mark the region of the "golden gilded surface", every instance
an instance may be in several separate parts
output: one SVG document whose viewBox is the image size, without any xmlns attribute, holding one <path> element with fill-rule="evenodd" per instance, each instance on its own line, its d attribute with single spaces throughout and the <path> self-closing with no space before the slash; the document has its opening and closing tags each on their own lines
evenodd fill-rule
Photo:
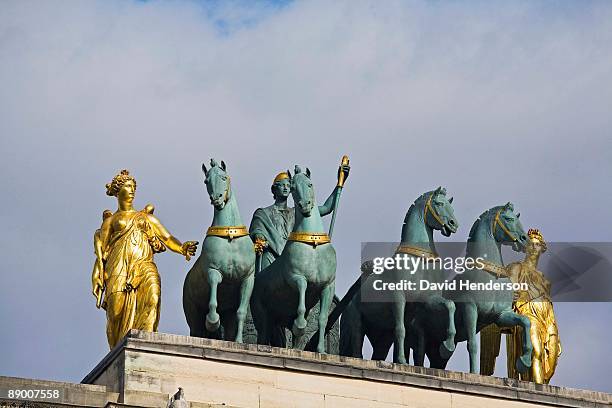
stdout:
<svg viewBox="0 0 612 408">
<path fill-rule="evenodd" d="M 502 266 L 491 263 L 484 260 L 479 261 L 482 263 L 484 267 L 483 270 L 495 274 L 498 278 L 503 276 L 504 277 L 508 276 L 506 269 Z"/>
<path fill-rule="evenodd" d="M 400 244 L 396 250 L 396 253 L 403 253 L 408 254 L 427 259 L 434 259 L 438 258 L 438 254 L 434 252 L 421 248 L 404 244 Z"/>
<path fill-rule="evenodd" d="M 136 188 L 136 181 L 127 170 L 122 170 L 107 186 L 107 195 L 117 197 L 118 208 L 115 213 L 105 210 L 102 225 L 94 234 L 94 250 L 96 257 L 92 275 L 93 293 L 97 301 L 97 306 L 106 310 L 107 320 L 106 330 L 109 347 L 112 349 L 132 328 L 149 331 L 157 331 L 160 312 L 161 282 L 157 268 L 153 260 L 154 253 L 163 252 L 167 248 L 174 252 L 184 255 L 187 261 L 195 254 L 198 242 L 192 240 L 182 243 L 169 232 L 153 214 L 154 209 L 152 205 L 148 205 L 141 211 L 135 210 L 132 206 Z"/>
<path fill-rule="evenodd" d="M 305 243 L 310 244 L 314 246 L 324 244 L 331 242 L 331 239 L 327 233 L 302 232 L 291 232 L 288 237 L 288 241 L 292 241 Z"/>
<path fill-rule="evenodd" d="M 206 236 L 216 236 L 224 238 L 232 239 L 248 235 L 250 235 L 246 226 L 242 225 L 243 226 L 212 226 L 208 228 Z"/>
<path fill-rule="evenodd" d="M 273 184 L 284 179 L 289 179 L 289 176 L 287 172 L 281 172 L 274 178 L 273 183 Z"/>
<path fill-rule="evenodd" d="M 522 329 L 517 327 L 512 329 L 507 338 L 508 370 L 508 377 L 547 385 L 555 372 L 558 358 L 561 353 L 561 345 L 550 293 L 550 283 L 537 267 L 539 257 L 546 249 L 546 244 L 539 230 L 530 229 L 528 233 L 529 239 L 526 250 L 527 254 L 524 261 L 511 264 L 507 266 L 508 274 L 513 282 L 524 282 L 528 284 L 529 290 L 516 292 L 513 307 L 515 312 L 528 317 L 531 323 L 530 335 L 533 346 L 532 363 L 531 370 L 524 374 L 518 373 L 512 363 L 521 353 L 521 343 Z"/>
<path fill-rule="evenodd" d="M 256 253 L 256 254 L 261 255 L 263 252 L 267 245 L 267 241 L 264 239 L 260 237 L 257 237 L 254 242 L 254 249 Z"/>
<path fill-rule="evenodd" d="M 340 169 L 339 167 L 337 186 L 339 187 L 343 187 L 346 179 L 346 175 L 345 174 L 342 170 L 342 168 L 349 165 L 349 159 L 347 155 L 344 155 L 341 160 Z"/>
</svg>

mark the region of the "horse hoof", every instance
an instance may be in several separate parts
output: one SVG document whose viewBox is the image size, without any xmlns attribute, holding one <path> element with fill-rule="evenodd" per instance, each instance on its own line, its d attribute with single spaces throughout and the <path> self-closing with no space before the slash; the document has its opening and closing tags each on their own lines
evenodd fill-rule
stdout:
<svg viewBox="0 0 612 408">
<path fill-rule="evenodd" d="M 219 315 L 215 313 L 214 315 L 207 315 L 206 322 L 206 329 L 210 332 L 215 332 L 219 329 L 220 325 L 220 322 Z"/>
<path fill-rule="evenodd" d="M 300 319 L 303 320 L 297 319 L 294 322 L 292 330 L 294 337 L 298 338 L 302 336 L 305 332 L 306 326 L 306 320 L 304 319 Z"/>
<path fill-rule="evenodd" d="M 454 341 L 445 340 L 440 346 L 439 349 L 440 356 L 445 360 L 449 360 L 452 355 L 455 349 L 455 345 Z"/>
<path fill-rule="evenodd" d="M 530 357 L 529 360 L 526 356 L 522 356 L 516 359 L 516 366 L 517 370 L 521 373 L 526 373 L 529 369 L 531 366 L 531 361 Z"/>
</svg>

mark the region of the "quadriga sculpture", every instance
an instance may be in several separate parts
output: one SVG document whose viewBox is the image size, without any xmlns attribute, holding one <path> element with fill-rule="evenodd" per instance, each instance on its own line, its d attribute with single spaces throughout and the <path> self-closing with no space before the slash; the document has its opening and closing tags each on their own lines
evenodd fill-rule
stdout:
<svg viewBox="0 0 612 408">
<path fill-rule="evenodd" d="M 258 334 L 258 343 L 279 346 L 273 332 L 289 327 L 291 328 L 296 339 L 303 335 L 307 325 L 306 317 L 315 304 L 319 302 L 320 312 L 318 321 L 319 337 L 317 352 L 325 353 L 324 334 L 330 307 L 335 291 L 336 253 L 324 228 L 315 196 L 310 170 L 302 171 L 299 166 L 295 166 L 295 172 L 293 176 L 287 171 L 291 185 L 290 189 L 295 205 L 295 223 L 282 252 L 270 265 L 258 273 L 251 301 L 251 309 Z"/>
<path fill-rule="evenodd" d="M 360 290 L 351 301 L 342 315 L 341 322 L 340 355 L 362 358 L 363 337 L 367 335 L 373 347 L 373 359 L 385 359 L 392 343 L 394 347 L 394 362 L 407 363 L 405 350 L 406 328 L 414 330 L 413 336 L 423 339 L 420 343 L 422 347 L 415 349 L 415 363 L 421 365 L 424 354 L 424 337 L 437 342 L 440 354 L 450 357 L 455 347 L 454 340 L 455 332 L 454 319 L 455 307 L 453 303 L 442 296 L 442 291 L 419 290 L 419 281 L 424 278 L 430 282 L 441 283 L 445 281 L 446 271 L 431 266 L 425 269 L 421 267 L 414 271 L 403 269 L 388 269 L 379 275 L 370 275 L 364 278 Z M 455 217 L 451 199 L 447 199 L 445 189 L 440 187 L 435 190 L 424 193 L 417 199 L 407 212 L 402 230 L 401 243 L 396 252 L 413 257 L 421 257 L 425 260 L 438 257 L 433 238 L 433 231 L 438 230 L 447 237 L 456 232 L 459 224 Z M 387 292 L 385 299 L 374 301 L 378 296 L 374 294 L 374 281 L 379 279 L 390 283 L 408 281 L 416 283 L 416 289 L 408 291 L 395 290 Z M 447 323 L 435 333 L 424 333 L 427 320 L 439 320 Z"/>
<path fill-rule="evenodd" d="M 186 277 L 183 289 L 183 307 L 190 330 L 190 336 L 220 338 L 219 327 L 223 326 L 224 339 L 242 343 L 243 328 L 254 283 L 255 257 L 253 243 L 240 216 L 235 195 L 231 187 L 231 180 L 226 171 L 225 162 L 218 163 L 212 158 L 208 170 L 203 163 L 202 168 L 205 175 L 205 183 L 214 211 L 212 225 L 207 231 L 200 255 Z"/>
</svg>

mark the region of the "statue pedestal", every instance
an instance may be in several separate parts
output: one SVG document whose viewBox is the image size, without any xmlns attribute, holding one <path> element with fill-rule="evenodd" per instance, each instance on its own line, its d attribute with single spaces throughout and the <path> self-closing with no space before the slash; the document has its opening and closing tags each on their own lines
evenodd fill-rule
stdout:
<svg viewBox="0 0 612 408">
<path fill-rule="evenodd" d="M 611 394 L 535 384 L 484 376 L 357 359 L 299 351 L 166 334 L 132 331 L 83 379 L 82 383 L 105 386 L 109 395 L 117 395 L 117 403 L 139 406 L 162 406 L 181 386 L 192 408 L 217 406 L 232 407 L 369 407 L 425 407 L 429 408 L 488 407 L 520 407 L 543 406 L 582 407 L 609 406 L 612 402 Z"/>
<path fill-rule="evenodd" d="M 313 353 L 174 335 L 131 331 L 85 378 L 81 384 L 0 376 L 0 407 L 48 408 L 73 407 L 157 407 L 166 408 L 169 397 L 175 394 L 179 387 L 183 387 L 185 400 L 179 398 L 173 407 L 207 408 L 334 407 L 398 408 L 402 407 L 445 408 L 490 408 L 547 406 L 564 407 L 611 407 L 612 394 L 542 385 L 484 376 Z M 44 400 L 19 400 L 7 398 L 7 390 L 42 390 L 58 391 L 58 397 Z"/>
</svg>

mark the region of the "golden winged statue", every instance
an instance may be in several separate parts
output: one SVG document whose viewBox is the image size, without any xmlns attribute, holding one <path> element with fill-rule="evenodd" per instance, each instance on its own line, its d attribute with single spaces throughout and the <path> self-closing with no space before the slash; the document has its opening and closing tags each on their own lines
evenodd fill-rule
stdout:
<svg viewBox="0 0 612 408">
<path fill-rule="evenodd" d="M 94 233 L 94 250 L 96 257 L 92 274 L 92 290 L 97 302 L 97 307 L 106 309 L 107 321 L 106 331 L 108 343 L 111 350 L 132 328 L 149 331 L 157 331 L 160 313 L 161 281 L 156 265 L 153 261 L 153 254 L 169 249 L 184 256 L 188 260 L 195 255 L 198 243 L 194 241 L 181 242 L 169 233 L 157 218 L 153 214 L 154 206 L 148 205 L 141 211 L 134 209 L 132 205 L 136 189 L 136 181 L 127 170 L 122 170 L 107 186 L 107 195 L 117 197 L 118 209 L 113 213 L 108 210 L 104 211 L 102 226 Z"/>
<path fill-rule="evenodd" d="M 550 283 L 537 267 L 540 255 L 546 251 L 547 247 L 542 235 L 538 229 L 530 229 L 528 233 L 529 239 L 526 249 L 526 256 L 523 261 L 510 264 L 506 268 L 509 276 L 513 282 L 528 284 L 529 289 L 515 292 L 513 307 L 515 312 L 528 317 L 531 323 L 530 336 L 533 347 L 532 366 L 527 373 L 522 374 L 517 371 L 513 363 L 522 353 L 521 349 L 522 329 L 517 327 L 504 331 L 507 335 L 506 340 L 508 378 L 512 378 L 542 384 L 548 384 L 555 371 L 558 358 L 561 354 L 561 345 L 550 292 Z M 499 355 L 502 330 L 497 325 L 490 325 L 481 330 L 481 374 L 490 376 L 494 373 L 496 357 Z"/>
</svg>

